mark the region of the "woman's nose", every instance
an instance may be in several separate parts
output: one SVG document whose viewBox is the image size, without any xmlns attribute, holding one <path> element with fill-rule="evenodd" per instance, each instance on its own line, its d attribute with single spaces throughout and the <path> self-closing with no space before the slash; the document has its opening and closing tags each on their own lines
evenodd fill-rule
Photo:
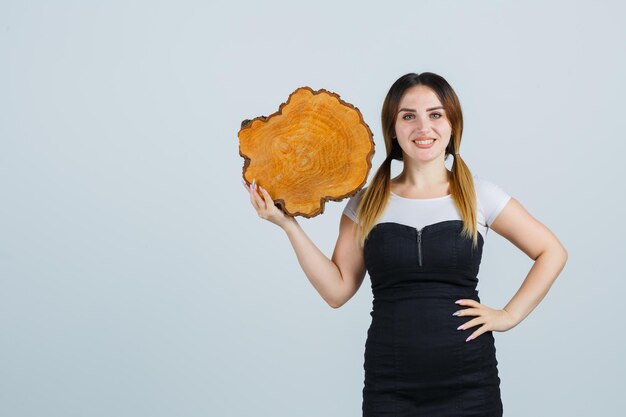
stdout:
<svg viewBox="0 0 626 417">
<path fill-rule="evenodd" d="M 430 126 L 430 121 L 427 116 L 417 116 L 415 122 L 415 128 L 419 131 L 428 131 Z"/>
</svg>

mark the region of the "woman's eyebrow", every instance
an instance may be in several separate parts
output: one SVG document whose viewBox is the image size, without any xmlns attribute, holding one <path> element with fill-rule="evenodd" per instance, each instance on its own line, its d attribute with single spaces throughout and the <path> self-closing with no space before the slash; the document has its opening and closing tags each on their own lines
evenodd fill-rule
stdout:
<svg viewBox="0 0 626 417">
<path fill-rule="evenodd" d="M 443 106 L 437 106 L 439 107 L 434 107 L 426 109 L 426 111 L 431 111 L 437 109 L 443 109 Z M 403 108 L 398 111 L 405 111 L 416 112 L 416 110 L 414 109 Z"/>
</svg>

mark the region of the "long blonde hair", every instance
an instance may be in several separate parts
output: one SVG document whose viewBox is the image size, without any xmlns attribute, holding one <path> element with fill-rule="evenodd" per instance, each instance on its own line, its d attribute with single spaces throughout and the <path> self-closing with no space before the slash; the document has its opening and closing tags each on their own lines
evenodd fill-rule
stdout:
<svg viewBox="0 0 626 417">
<path fill-rule="evenodd" d="M 393 83 L 384 101 L 381 113 L 382 127 L 387 156 L 377 171 L 370 184 L 364 191 L 357 208 L 357 215 L 359 222 L 357 229 L 357 238 L 361 247 L 385 208 L 390 195 L 391 164 L 394 159 L 403 161 L 403 152 L 395 136 L 395 122 L 398 112 L 399 103 L 404 93 L 408 88 L 418 85 L 423 85 L 432 89 L 441 102 L 451 125 L 451 139 L 445 151 L 445 160 L 451 154 L 459 153 L 462 135 L 463 121 L 461 106 L 456 93 L 444 78 L 432 72 L 424 72 L 420 74 L 412 73 L 404 75 Z M 450 183 L 451 196 L 460 213 L 463 223 L 462 236 L 472 239 L 473 247 L 477 247 L 478 239 L 478 230 L 476 220 L 477 206 L 474 183 L 471 172 L 459 155 L 454 155 L 454 160 L 452 165 Z"/>
</svg>

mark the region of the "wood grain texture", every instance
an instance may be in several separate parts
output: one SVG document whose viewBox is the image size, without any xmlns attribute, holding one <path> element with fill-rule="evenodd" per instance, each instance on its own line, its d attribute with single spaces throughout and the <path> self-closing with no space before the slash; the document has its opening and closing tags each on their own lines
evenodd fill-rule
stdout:
<svg viewBox="0 0 626 417">
<path fill-rule="evenodd" d="M 353 105 L 342 100 L 338 94 L 322 89 L 316 90 L 306 86 L 296 89 L 274 114 L 243 121 L 239 133 L 239 154 L 244 158 L 243 177 L 248 184 L 254 180 L 265 189 L 286 214 L 293 216 L 313 217 L 324 212 L 325 201 L 338 201 L 353 195 L 365 185 L 371 165 L 375 146 L 370 128 L 364 121 L 361 112 Z"/>
</svg>

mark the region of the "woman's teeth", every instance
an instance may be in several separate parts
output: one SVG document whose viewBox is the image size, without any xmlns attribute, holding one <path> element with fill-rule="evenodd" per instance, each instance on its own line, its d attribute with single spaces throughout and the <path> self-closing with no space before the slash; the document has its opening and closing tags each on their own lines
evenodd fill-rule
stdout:
<svg viewBox="0 0 626 417">
<path fill-rule="evenodd" d="M 435 140 L 436 139 L 432 139 L 428 140 L 424 140 L 418 141 L 414 141 L 414 143 L 419 144 L 430 144 L 434 142 Z"/>
</svg>

